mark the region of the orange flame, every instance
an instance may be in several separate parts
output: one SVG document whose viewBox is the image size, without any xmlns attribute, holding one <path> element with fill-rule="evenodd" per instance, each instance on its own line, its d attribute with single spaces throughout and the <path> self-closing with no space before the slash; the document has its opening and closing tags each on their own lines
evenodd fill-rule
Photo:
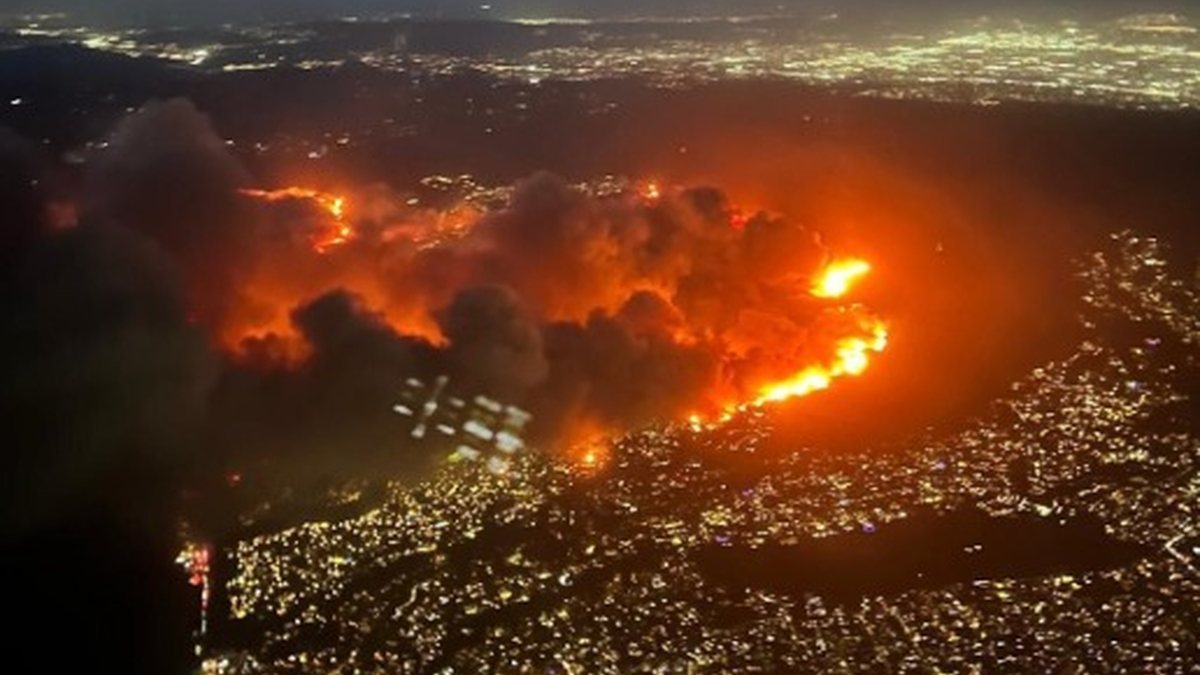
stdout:
<svg viewBox="0 0 1200 675">
<path fill-rule="evenodd" d="M 686 421 L 695 432 L 707 427 L 711 424 L 728 422 L 736 412 L 809 395 L 830 388 L 838 378 L 861 376 L 869 367 L 872 354 L 883 352 L 888 347 L 889 333 L 886 323 L 874 317 L 864 316 L 860 318 L 861 333 L 837 340 L 832 362 L 809 365 L 787 379 L 762 386 L 758 391 L 757 397 L 747 404 L 727 405 L 718 420 L 708 421 L 695 414 L 689 416 Z M 811 293 L 818 298 L 838 298 L 849 292 L 856 281 L 866 275 L 871 269 L 867 262 L 855 258 L 833 262 L 820 271 L 814 278 Z"/>
<path fill-rule="evenodd" d="M 831 364 L 810 366 L 788 380 L 763 387 L 753 405 L 758 406 L 804 396 L 830 387 L 835 379 L 847 376 L 859 376 L 867 370 L 870 362 L 870 354 L 885 351 L 889 336 L 886 324 L 875 319 L 871 324 L 869 337 L 860 336 L 844 338 L 837 343 L 836 356 Z"/>
<path fill-rule="evenodd" d="M 846 337 L 837 342 L 834 361 L 828 364 L 809 366 L 789 379 L 763 387 L 754 403 L 757 406 L 803 396 L 829 388 L 835 379 L 847 376 L 859 376 L 868 369 L 871 353 L 880 353 L 886 349 L 889 337 L 887 325 L 877 319 L 870 319 L 866 327 L 868 335 Z M 833 262 L 816 275 L 811 291 L 814 296 L 821 298 L 840 298 L 850 291 L 854 283 L 870 272 L 871 265 L 862 259 L 846 259 Z"/>
<path fill-rule="evenodd" d="M 889 336 L 886 324 L 877 319 L 867 319 L 865 335 L 846 337 L 837 342 L 834 361 L 828 364 L 810 366 L 786 380 L 763 387 L 754 403 L 757 406 L 803 396 L 829 388 L 835 379 L 847 376 L 859 376 L 869 368 L 871 353 L 880 353 L 886 349 Z M 832 262 L 816 275 L 811 291 L 814 296 L 821 298 L 840 298 L 850 291 L 854 283 L 870 272 L 871 265 L 862 259 L 846 259 Z"/>
<path fill-rule="evenodd" d="M 847 259 L 833 262 L 822 271 L 815 280 L 811 291 L 814 296 L 821 298 L 839 298 L 848 293 L 854 283 L 869 272 L 871 268 L 870 264 L 860 259 Z"/>
<path fill-rule="evenodd" d="M 721 403 L 705 409 L 705 417 L 690 415 L 686 421 L 695 430 L 731 420 L 737 413 L 830 389 L 840 378 L 861 376 L 870 368 L 872 357 L 888 348 L 888 325 L 857 306 L 841 306 L 837 300 L 845 297 L 873 269 L 868 261 L 856 258 L 839 258 L 830 262 L 809 280 L 806 291 L 813 297 L 830 301 L 831 309 L 852 322 L 847 332 L 836 334 L 830 355 L 812 363 L 786 365 L 780 370 L 776 359 L 763 366 L 771 369 L 770 375 L 760 375 L 746 388 L 732 378 L 710 395 Z M 321 226 L 309 237 L 313 250 L 323 255 L 355 239 L 357 234 L 351 222 L 346 197 L 301 187 L 289 187 L 276 190 L 242 190 L 240 194 L 269 203 L 300 200 L 321 208 Z M 442 335 L 422 307 L 393 304 L 384 288 L 368 274 L 358 275 L 348 252 L 330 259 L 327 266 L 341 276 L 342 285 L 367 298 L 370 305 L 384 308 L 390 325 L 409 333 L 417 333 L 436 344 L 442 344 Z M 247 337 L 284 336 L 287 346 L 298 342 L 287 312 L 284 308 L 268 319 L 256 318 L 254 327 L 231 326 L 222 333 L 222 341 L 235 352 Z M 312 288 L 303 284 L 264 283 L 259 294 L 276 306 L 287 308 L 311 294 Z M 572 455 L 580 468 L 594 470 L 603 467 L 609 459 L 606 447 L 592 442 L 576 448 Z M 657 182 L 639 183 L 635 197 L 651 204 L 669 193 Z M 472 210 L 448 216 L 450 229 L 467 228 L 479 214 Z M 413 239 L 421 246 L 435 246 L 444 239 L 443 223 L 439 220 L 435 234 L 426 239 Z M 747 215 L 735 208 L 729 212 L 730 225 L 737 230 L 746 225 Z M 682 344 L 695 337 L 682 328 L 673 339 Z M 303 347 L 297 347 L 297 358 L 303 355 Z M 394 236 L 409 236 L 408 229 Z"/>
<path fill-rule="evenodd" d="M 239 192 L 246 196 L 273 203 L 289 200 L 308 200 L 314 202 L 323 210 L 327 212 L 334 222 L 331 227 L 313 235 L 311 241 L 314 251 L 323 254 L 350 241 L 355 235 L 354 227 L 346 220 L 347 201 L 344 197 L 306 188 L 294 186 L 275 190 L 244 189 Z"/>
</svg>

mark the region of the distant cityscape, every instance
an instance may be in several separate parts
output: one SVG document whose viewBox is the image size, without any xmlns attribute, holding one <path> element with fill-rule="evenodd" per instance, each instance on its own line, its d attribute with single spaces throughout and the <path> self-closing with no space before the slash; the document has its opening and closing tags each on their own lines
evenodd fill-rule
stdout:
<svg viewBox="0 0 1200 675">
<path fill-rule="evenodd" d="M 102 29 L 76 24 L 61 14 L 10 18 L 0 34 L 0 47 L 67 43 L 129 56 L 155 58 L 206 71 L 231 72 L 280 68 L 323 69 L 358 64 L 424 78 L 473 72 L 522 83 L 640 78 L 662 87 L 682 87 L 712 81 L 746 79 L 779 79 L 856 95 L 991 104 L 1006 101 L 1079 103 L 1136 108 L 1188 109 L 1200 106 L 1200 31 L 1194 20 L 1170 14 L 1149 14 L 1108 22 L 976 20 L 925 33 L 887 29 L 857 30 L 833 16 L 817 21 L 747 19 L 723 21 L 659 22 L 477 22 L 455 28 L 451 23 L 403 19 L 373 20 L 350 18 L 337 22 L 198 30 L 176 29 Z"/>
</svg>

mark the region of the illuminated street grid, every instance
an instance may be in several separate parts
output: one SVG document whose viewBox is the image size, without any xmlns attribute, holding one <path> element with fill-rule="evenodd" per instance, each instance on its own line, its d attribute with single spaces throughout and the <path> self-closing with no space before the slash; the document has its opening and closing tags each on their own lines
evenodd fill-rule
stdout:
<svg viewBox="0 0 1200 675">
<path fill-rule="evenodd" d="M 314 69 L 337 67 L 352 62 L 421 75 L 445 75 L 472 71 L 532 84 L 547 80 L 592 80 L 635 77 L 672 87 L 729 79 L 777 78 L 871 96 L 993 103 L 1000 101 L 1079 102 L 1118 106 L 1180 109 L 1200 106 L 1200 32 L 1187 18 L 1171 15 L 1142 15 L 1109 22 L 1081 23 L 1070 21 L 1019 22 L 981 19 L 928 34 L 888 34 L 875 37 L 848 37 L 835 23 L 802 29 L 762 23 L 729 21 L 722 39 L 632 39 L 602 24 L 576 26 L 576 39 L 565 46 L 532 49 L 518 55 L 460 56 L 442 52 L 409 50 L 399 22 L 395 39 L 366 43 L 348 53 L 328 49 L 328 27 L 288 26 L 225 29 L 218 39 L 197 37 L 185 31 L 104 30 L 73 25 L 63 17 L 27 17 L 9 29 L 18 40 L 68 42 L 136 57 L 152 57 L 207 70 L 231 72 L 287 67 Z"/>
<path fill-rule="evenodd" d="M 771 413 L 756 410 L 719 427 L 668 426 L 630 434 L 614 444 L 604 467 L 573 466 L 527 452 L 502 476 L 474 464 L 454 464 L 413 489 L 396 488 L 390 504 L 344 523 L 315 523 L 241 542 L 230 553 L 236 572 L 228 586 L 237 627 L 253 636 L 251 650 L 209 652 L 206 670 L 227 673 L 427 672 L 830 672 L 1189 672 L 1200 647 L 1199 443 L 1190 430 L 1184 388 L 1193 378 L 1200 301 L 1194 288 L 1171 278 L 1156 241 L 1124 232 L 1085 265 L 1087 337 L 1070 357 L 1034 370 L 987 416 L 956 435 L 837 455 L 800 451 L 780 460 L 755 454 L 771 431 Z M 925 510 L 945 512 L 974 506 L 996 516 L 1016 514 L 1056 521 L 1081 513 L 1097 517 L 1116 540 L 1141 544 L 1147 553 L 1117 568 L 1021 579 L 984 579 L 839 603 L 811 594 L 796 596 L 758 590 L 735 596 L 702 575 L 693 554 L 703 546 L 783 543 L 860 531 Z M 734 486 L 711 453 L 763 462 L 766 470 L 749 485 Z M 1024 458 L 1028 479 L 1014 480 L 1013 462 Z"/>
<path fill-rule="evenodd" d="M 535 81 L 550 79 L 585 80 L 640 76 L 669 87 L 727 79 L 778 78 L 883 97 L 963 101 L 987 104 L 1002 100 L 1057 102 L 1085 102 L 1132 107 L 1192 108 L 1200 104 L 1200 40 L 1193 29 L 1163 33 L 1138 30 L 1128 26 L 1083 26 L 1064 22 L 1045 25 L 999 25 L 983 22 L 939 35 L 902 35 L 864 43 L 813 35 L 785 43 L 755 40 L 722 43 L 665 41 L 648 48 L 574 47 L 538 51 L 520 60 L 471 62 L 433 56 L 415 58 L 417 63 L 430 71 L 446 73 L 469 67 L 501 77 Z M 403 67 L 405 60 L 384 53 L 364 55 L 363 62 L 384 67 Z"/>
</svg>

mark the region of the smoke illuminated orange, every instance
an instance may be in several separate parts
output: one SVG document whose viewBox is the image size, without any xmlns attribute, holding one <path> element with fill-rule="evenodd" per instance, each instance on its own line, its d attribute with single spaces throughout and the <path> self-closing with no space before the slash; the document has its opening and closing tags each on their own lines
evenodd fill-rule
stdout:
<svg viewBox="0 0 1200 675">
<path fill-rule="evenodd" d="M 314 202 L 330 215 L 334 222 L 331 227 L 312 236 L 312 248 L 318 253 L 325 254 L 335 247 L 345 244 L 354 237 L 354 229 L 346 219 L 346 199 L 340 196 L 300 187 L 290 187 L 274 190 L 244 189 L 240 191 L 243 195 L 273 203 L 288 200 L 308 200 Z"/>
<path fill-rule="evenodd" d="M 829 388 L 835 379 L 847 376 L 858 376 L 866 371 L 870 362 L 870 354 L 882 352 L 888 346 L 888 328 L 881 320 L 873 319 L 866 320 L 865 335 L 842 338 L 837 342 L 835 359 L 829 364 L 809 366 L 789 379 L 763 387 L 754 403 L 757 406 L 803 396 Z M 870 264 L 860 259 L 848 259 L 833 262 L 818 273 L 813 283 L 812 295 L 822 298 L 838 298 L 848 293 L 854 283 L 867 274 L 871 268 Z"/>
<path fill-rule="evenodd" d="M 888 326 L 861 305 L 843 300 L 873 269 L 865 259 L 837 257 L 797 286 L 791 258 L 753 256 L 755 265 L 729 267 L 728 275 L 745 275 L 772 292 L 751 301 L 732 328 L 712 324 L 704 304 L 673 305 L 681 279 L 691 267 L 684 264 L 659 277 L 622 267 L 624 257 L 601 258 L 585 277 L 604 282 L 577 281 L 569 294 L 558 294 L 556 284 L 542 284 L 520 277 L 510 280 L 526 286 L 548 321 L 583 321 L 598 309 L 630 324 L 639 339 L 666 340 L 669 349 L 716 350 L 706 356 L 730 366 L 695 393 L 694 401 L 705 413 L 686 418 L 694 430 L 730 421 L 740 413 L 828 389 L 839 379 L 862 376 L 888 344 Z M 435 316 L 451 299 L 440 291 L 476 282 L 474 268 L 498 242 L 486 228 L 470 240 L 484 214 L 479 209 L 456 207 L 446 212 L 403 212 L 381 229 L 375 228 L 378 201 L 363 193 L 358 215 L 371 229 L 358 233 L 352 225 L 348 201 L 342 196 L 298 186 L 274 190 L 241 190 L 244 196 L 270 203 L 295 202 L 318 209 L 299 218 L 311 250 L 330 257 L 316 260 L 302 245 L 263 259 L 246 288 L 247 308 L 217 328 L 219 339 L 232 353 L 269 354 L 291 364 L 307 357 L 307 346 L 293 324 L 292 310 L 336 287 L 355 294 L 396 333 L 423 338 L 436 347 L 447 343 Z M 731 228 L 714 230 L 709 237 L 683 238 L 678 254 L 699 256 L 712 255 L 705 247 L 736 243 L 753 214 L 732 205 L 725 213 Z M 607 451 L 600 442 L 573 444 L 571 455 L 580 469 L 595 470 L 607 463 Z M 633 294 L 644 291 L 660 299 L 663 315 L 617 315 Z M 679 193 L 653 181 L 639 183 L 631 198 L 646 209 Z M 569 433 L 574 438 L 606 438 L 611 428 L 579 422 Z M 431 263 L 436 261 L 437 283 L 397 295 L 391 290 L 430 275 Z M 358 245 L 333 252 L 361 235 Z M 481 220 L 493 230 L 505 222 Z M 789 313 L 816 305 L 817 312 Z M 378 266 L 386 258 L 387 270 Z M 797 290 L 808 298 L 795 298 Z"/>
<path fill-rule="evenodd" d="M 887 348 L 889 337 L 887 325 L 879 319 L 864 314 L 858 317 L 861 333 L 837 339 L 833 359 L 827 363 L 809 365 L 786 379 L 761 386 L 756 397 L 749 403 L 727 405 L 717 423 L 728 421 L 735 412 L 801 397 L 830 388 L 838 378 L 861 376 L 869 368 L 871 355 L 882 352 Z M 832 262 L 814 277 L 811 293 L 818 298 L 835 299 L 849 293 L 854 283 L 871 271 L 869 263 L 855 258 Z M 697 431 L 710 424 L 697 415 L 690 415 L 688 422 L 692 429 Z M 855 310 L 862 312 L 856 305 Z"/>
<path fill-rule="evenodd" d="M 871 353 L 878 353 L 886 349 L 888 341 L 888 332 L 885 324 L 875 319 L 870 325 L 870 337 L 849 337 L 838 341 L 835 360 L 831 364 L 810 366 L 788 380 L 763 387 L 754 403 L 757 406 L 803 396 L 829 388 L 835 379 L 847 376 L 858 376 L 865 372 L 869 365 Z"/>
<path fill-rule="evenodd" d="M 822 298 L 839 298 L 845 295 L 856 281 L 870 272 L 871 268 L 870 264 L 865 261 L 857 259 L 849 259 L 836 261 L 825 268 L 818 276 L 813 285 L 812 292 L 814 296 Z"/>
</svg>

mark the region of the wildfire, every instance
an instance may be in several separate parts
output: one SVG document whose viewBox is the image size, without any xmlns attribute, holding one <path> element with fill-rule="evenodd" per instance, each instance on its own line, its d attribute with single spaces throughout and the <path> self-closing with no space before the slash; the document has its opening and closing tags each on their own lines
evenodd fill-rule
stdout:
<svg viewBox="0 0 1200 675">
<path fill-rule="evenodd" d="M 831 364 L 811 366 L 786 381 L 769 385 L 763 388 L 753 404 L 757 406 L 803 396 L 829 388 L 835 379 L 847 376 L 858 376 L 865 372 L 869 365 L 871 354 L 885 351 L 888 341 L 888 330 L 884 323 L 875 319 L 870 327 L 870 337 L 851 337 L 840 340 L 835 351 L 836 357 Z"/>
<path fill-rule="evenodd" d="M 733 328 L 713 324 L 707 312 L 689 313 L 671 304 L 682 272 L 666 272 L 662 278 L 622 267 L 627 257 L 612 255 L 586 271 L 630 280 L 581 286 L 568 300 L 561 299 L 552 284 L 530 284 L 524 289 L 552 321 L 581 321 L 599 307 L 640 332 L 645 321 L 647 333 L 670 342 L 667 348 L 690 348 L 713 363 L 730 366 L 716 372 L 690 403 L 702 411 L 680 421 L 697 430 L 725 423 L 744 412 L 831 388 L 838 379 L 861 376 L 870 368 L 873 357 L 888 348 L 889 326 L 860 305 L 844 300 L 872 270 L 871 263 L 856 257 L 835 257 L 809 278 L 797 280 L 787 259 L 771 258 L 762 273 L 767 297 L 746 299 L 750 305 Z M 307 248 L 287 240 L 288 252 L 305 259 L 275 257 L 262 264 L 253 289 L 254 311 L 237 315 L 219 329 L 221 341 L 234 353 L 265 354 L 282 362 L 299 362 L 308 355 L 307 347 L 291 319 L 290 309 L 321 294 L 335 276 L 337 285 L 360 297 L 398 333 L 422 336 L 432 344 L 445 347 L 446 341 L 431 309 L 447 303 L 440 285 L 453 286 L 524 260 L 525 250 L 512 251 L 484 237 L 475 242 L 470 235 L 485 213 L 472 206 L 440 213 L 407 213 L 379 229 L 381 236 L 366 237 L 311 269 L 321 274 L 293 276 L 293 270 L 309 259 Z M 327 255 L 358 237 L 346 197 L 299 186 L 275 190 L 242 189 L 242 195 L 268 203 L 290 203 L 311 209 L 300 217 L 314 252 Z M 411 241 L 403 256 L 385 256 L 414 263 L 418 292 L 398 297 L 392 293 L 393 279 L 374 270 L 374 260 L 357 258 L 372 246 L 389 246 L 396 241 Z M 724 213 L 731 230 L 714 230 L 716 239 L 681 237 L 676 253 L 705 259 L 710 246 L 737 241 L 755 213 L 731 206 Z M 567 445 L 574 465 L 582 472 L 600 471 L 610 460 L 610 449 L 594 441 Z M 633 183 L 629 198 L 646 209 L 679 193 L 677 189 L 652 180 Z M 616 316 L 616 310 L 637 290 L 649 290 L 668 311 Z M 805 306 L 820 304 L 827 310 L 794 322 L 788 313 L 796 307 L 797 293 Z M 425 251 L 445 247 L 436 267 L 447 272 L 434 280 Z M 610 428 L 571 429 L 571 436 L 606 438 Z M 828 350 L 812 357 L 805 334 L 821 335 L 815 343 Z M 661 216 L 668 220 L 676 215 L 667 209 Z"/>
<path fill-rule="evenodd" d="M 864 335 L 843 338 L 837 342 L 834 360 L 829 364 L 809 366 L 789 379 L 763 387 L 754 403 L 757 406 L 803 396 L 829 388 L 835 379 L 847 376 L 859 376 L 868 369 L 871 353 L 880 353 L 886 349 L 889 337 L 887 326 L 880 320 L 872 318 L 864 321 Z M 870 272 L 871 264 L 859 259 L 847 259 L 833 262 L 818 273 L 814 280 L 811 292 L 815 297 L 832 299 L 841 297 L 848 293 L 854 283 Z"/>
<path fill-rule="evenodd" d="M 753 402 L 726 406 L 717 420 L 707 420 L 694 413 L 687 418 L 688 425 L 695 431 L 729 421 L 736 412 L 809 395 L 830 388 L 838 378 L 860 376 L 869 368 L 871 355 L 883 352 L 888 347 L 889 333 L 886 323 L 873 317 L 863 315 L 860 319 L 861 333 L 837 340 L 833 358 L 829 363 L 809 365 L 787 379 L 762 386 Z M 836 299 L 848 293 L 855 282 L 867 274 L 871 269 L 869 263 L 854 258 L 832 262 L 814 277 L 811 292 L 817 298 Z"/>
<path fill-rule="evenodd" d="M 275 190 L 244 189 L 240 191 L 243 195 L 271 203 L 289 200 L 306 200 L 314 203 L 331 216 L 332 225 L 313 235 L 311 241 L 314 251 L 321 254 L 327 253 L 332 249 L 342 245 L 353 239 L 355 232 L 352 226 L 347 220 L 347 202 L 344 197 L 302 187 L 289 187 Z"/>
<path fill-rule="evenodd" d="M 856 281 L 870 272 L 871 268 L 870 264 L 865 261 L 857 259 L 848 259 L 835 262 L 826 267 L 815 279 L 812 289 L 812 295 L 821 298 L 839 298 L 845 295 Z"/>
</svg>

